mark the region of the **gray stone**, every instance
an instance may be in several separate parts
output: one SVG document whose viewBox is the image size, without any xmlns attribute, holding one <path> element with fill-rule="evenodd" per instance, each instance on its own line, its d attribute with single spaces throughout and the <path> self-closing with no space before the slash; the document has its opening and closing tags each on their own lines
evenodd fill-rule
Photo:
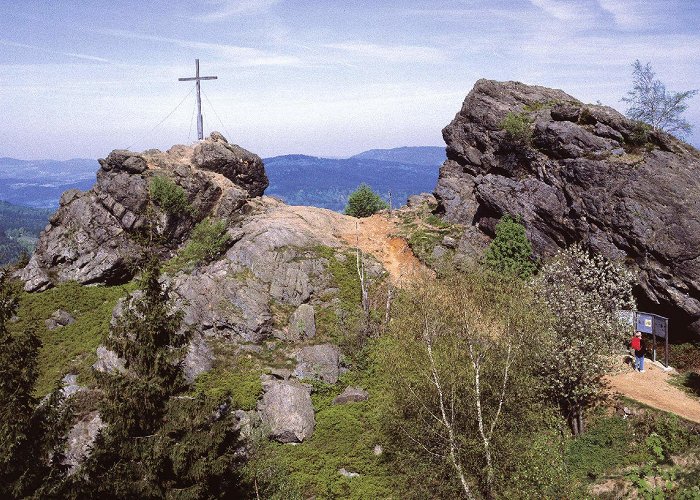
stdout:
<svg viewBox="0 0 700 500">
<path fill-rule="evenodd" d="M 465 237 L 460 242 L 457 253 L 464 252 L 463 240 L 479 241 L 475 231 L 492 238 L 497 221 L 505 214 L 521 217 L 537 258 L 546 258 L 575 242 L 581 242 L 584 247 L 612 259 L 623 259 L 638 277 L 639 286 L 635 288 L 638 301 L 671 318 L 680 337 L 689 331 L 700 333 L 700 175 L 700 151 L 662 132 L 649 132 L 646 144 L 635 144 L 637 125 L 610 107 L 584 104 L 561 91 L 514 82 L 479 80 L 453 121 L 443 130 L 448 159 L 441 168 L 435 194 L 439 202 L 438 209 L 448 220 L 465 226 Z M 502 122 L 509 112 L 528 114 L 533 123 L 531 145 L 513 142 L 502 129 Z M 480 152 L 478 158 L 473 154 L 474 148 Z"/>
<path fill-rule="evenodd" d="M 70 475 L 76 472 L 78 468 L 89 454 L 91 448 L 100 430 L 104 428 L 105 426 L 98 412 L 91 412 L 75 423 L 68 433 L 66 440 L 66 445 L 65 456 L 63 464 L 68 466 L 68 474 Z"/>
<path fill-rule="evenodd" d="M 360 388 L 352 387 L 347 387 L 342 393 L 334 398 L 333 404 L 343 404 L 353 402 L 361 402 L 367 400 L 369 396 L 368 392 Z"/>
<path fill-rule="evenodd" d="M 290 378 L 292 374 L 292 370 L 281 368 L 274 368 L 270 370 L 270 375 L 277 379 L 286 380 Z"/>
<path fill-rule="evenodd" d="M 451 249 L 453 249 L 457 248 L 458 242 L 456 239 L 450 236 L 444 236 L 441 243 L 444 247 Z"/>
<path fill-rule="evenodd" d="M 379 456 L 382 455 L 383 451 L 383 447 L 381 445 L 377 444 L 378 445 L 375 445 L 373 449 L 373 453 L 375 456 Z"/>
<path fill-rule="evenodd" d="M 46 328 L 49 330 L 54 330 L 61 327 L 66 326 L 75 322 L 75 318 L 66 311 L 59 309 L 54 312 L 45 322 Z"/>
<path fill-rule="evenodd" d="M 61 392 L 64 398 L 66 399 L 72 396 L 77 393 L 85 390 L 86 388 L 77 384 L 77 374 L 66 374 L 62 380 L 62 385 Z"/>
<path fill-rule="evenodd" d="M 419 193 L 421 194 L 412 195 L 408 197 L 407 202 L 407 206 L 411 208 L 418 208 L 425 205 L 431 208 L 437 206 L 437 201 L 434 195 L 430 193 Z"/>
<path fill-rule="evenodd" d="M 316 331 L 315 318 L 315 314 L 313 306 L 306 304 L 301 304 L 290 317 L 288 329 L 287 340 L 291 340 L 296 341 L 315 337 Z"/>
<path fill-rule="evenodd" d="M 205 338 L 198 334 L 193 337 L 188 346 L 186 355 L 183 362 L 183 373 L 185 380 L 189 383 L 193 383 L 197 376 L 210 370 L 213 365 L 214 355 Z"/>
<path fill-rule="evenodd" d="M 266 384 L 264 394 L 260 406 L 260 412 L 263 423 L 268 430 L 271 438 L 283 443 L 289 443 L 302 442 L 312 434 L 315 424 L 314 412 L 310 396 L 310 389 L 301 383 L 294 381 L 273 381 Z"/>
<path fill-rule="evenodd" d="M 114 351 L 107 349 L 104 345 L 99 345 L 96 351 L 98 360 L 92 365 L 93 369 L 99 372 L 109 373 L 118 372 L 123 373 L 126 371 L 124 359 L 118 357 Z"/>
<path fill-rule="evenodd" d="M 339 469 L 339 473 L 343 476 L 347 478 L 353 478 L 358 477 L 361 475 L 359 473 L 348 471 L 344 468 L 340 468 L 342 469 Z"/>
<path fill-rule="evenodd" d="M 293 373 L 295 377 L 300 378 L 316 379 L 333 384 L 337 382 L 339 375 L 340 357 L 338 348 L 331 344 L 320 344 L 301 348 L 296 355 L 298 363 Z"/>
</svg>

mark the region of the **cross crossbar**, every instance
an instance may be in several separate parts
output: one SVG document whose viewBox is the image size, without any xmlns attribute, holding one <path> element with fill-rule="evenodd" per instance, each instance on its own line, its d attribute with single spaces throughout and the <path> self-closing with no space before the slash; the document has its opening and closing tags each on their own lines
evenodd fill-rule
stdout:
<svg viewBox="0 0 700 500">
<path fill-rule="evenodd" d="M 199 59 L 195 59 L 196 71 L 196 76 L 192 77 L 178 78 L 178 81 L 196 81 L 196 91 L 197 109 L 198 113 L 197 117 L 198 137 L 199 141 L 203 139 L 203 121 L 201 111 L 200 80 L 213 80 L 217 79 L 217 76 L 199 76 Z"/>
</svg>

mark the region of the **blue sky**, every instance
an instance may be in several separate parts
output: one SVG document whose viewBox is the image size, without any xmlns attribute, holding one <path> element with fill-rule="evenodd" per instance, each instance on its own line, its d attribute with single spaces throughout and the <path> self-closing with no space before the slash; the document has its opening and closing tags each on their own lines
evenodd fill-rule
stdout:
<svg viewBox="0 0 700 500">
<path fill-rule="evenodd" d="M 205 132 L 218 129 L 232 141 L 262 156 L 293 153 L 344 157 L 370 148 L 412 145 L 442 145 L 441 129 L 452 119 L 477 78 L 514 80 L 560 88 L 586 102 L 600 102 L 624 110 L 620 99 L 631 85 L 631 64 L 636 58 L 650 63 L 669 90 L 700 89 L 700 0 L 490 0 L 392 1 L 202 0 L 132 1 L 2 0 L 0 7 L 0 107 L 3 111 L 0 155 L 25 159 L 42 158 L 103 157 L 113 149 L 131 146 L 134 151 L 191 142 L 196 138 L 192 85 L 176 79 L 194 74 L 194 58 L 200 58 L 203 75 L 218 75 L 217 81 L 203 82 Z M 686 117 L 697 127 L 688 141 L 700 147 L 700 95 L 691 102 Z M 181 106 L 159 127 L 151 129 L 182 102 Z"/>
</svg>

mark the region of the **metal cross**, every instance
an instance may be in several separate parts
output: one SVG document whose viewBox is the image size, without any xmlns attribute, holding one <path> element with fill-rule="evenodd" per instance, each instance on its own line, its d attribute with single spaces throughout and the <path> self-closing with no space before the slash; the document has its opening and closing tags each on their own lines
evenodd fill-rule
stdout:
<svg viewBox="0 0 700 500">
<path fill-rule="evenodd" d="M 199 59 L 195 59 L 196 69 L 196 77 L 178 78 L 178 81 L 196 81 L 196 85 L 197 113 L 198 111 L 197 119 L 198 139 L 201 140 L 203 139 L 203 123 L 201 111 L 200 80 L 212 80 L 217 79 L 217 76 L 204 76 L 200 77 L 199 70 Z"/>
</svg>

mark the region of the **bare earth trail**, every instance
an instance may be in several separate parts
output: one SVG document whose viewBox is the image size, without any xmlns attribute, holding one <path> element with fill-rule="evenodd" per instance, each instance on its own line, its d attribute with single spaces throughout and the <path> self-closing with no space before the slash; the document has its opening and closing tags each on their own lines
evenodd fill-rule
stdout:
<svg viewBox="0 0 700 500">
<path fill-rule="evenodd" d="M 645 363 L 645 373 L 630 371 L 607 377 L 612 390 L 651 407 L 672 413 L 692 422 L 700 423 L 700 399 L 694 398 L 676 387 L 670 384 L 671 375 L 647 359 Z"/>
<path fill-rule="evenodd" d="M 387 271 L 393 284 L 399 286 L 402 282 L 406 282 L 421 276 L 434 274 L 427 267 L 416 258 L 405 239 L 395 236 L 398 231 L 397 218 L 384 214 L 376 214 L 371 217 L 356 219 L 357 227 L 348 232 L 341 232 L 340 237 L 353 247 L 358 247 L 361 251 L 374 257 L 382 264 Z"/>
</svg>

